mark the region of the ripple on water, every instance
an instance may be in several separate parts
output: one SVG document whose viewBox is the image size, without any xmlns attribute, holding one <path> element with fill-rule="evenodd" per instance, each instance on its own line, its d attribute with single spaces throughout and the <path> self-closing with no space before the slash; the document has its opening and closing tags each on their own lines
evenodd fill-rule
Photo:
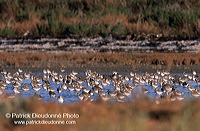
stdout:
<svg viewBox="0 0 200 131">
<path fill-rule="evenodd" d="M 22 98 L 28 98 L 32 96 L 36 93 L 42 97 L 42 101 L 48 102 L 49 101 L 53 101 L 57 102 L 57 99 L 56 99 L 58 96 L 62 96 L 64 100 L 64 103 L 67 103 L 80 102 L 80 101 L 77 94 L 79 92 L 75 91 L 69 91 L 67 88 L 66 90 L 62 89 L 61 93 L 59 93 L 57 92 L 57 88 L 62 86 L 62 82 L 61 82 L 57 84 L 51 81 L 49 86 L 55 89 L 56 97 L 56 98 L 51 98 L 48 92 L 48 91 L 45 90 L 41 84 L 40 88 L 42 88 L 38 91 L 33 90 L 31 84 L 32 79 L 26 79 L 21 82 L 21 83 L 30 87 L 30 90 L 26 91 L 22 91 L 21 87 L 20 89 L 21 93 L 17 95 L 24 97 Z M 135 88 L 132 92 L 130 96 L 126 97 L 126 100 L 130 99 L 134 99 L 139 94 L 141 94 L 141 88 L 143 87 L 147 89 L 149 93 L 145 94 L 151 98 L 158 97 L 160 97 L 150 85 L 151 84 L 143 84 L 139 83 L 139 84 L 135 86 Z M 185 93 L 182 96 L 186 98 L 192 99 L 195 97 L 193 97 L 188 89 L 180 85 L 176 85 L 172 84 L 180 91 Z M 104 87 L 103 86 L 103 90 L 106 94 L 107 97 L 108 95 L 108 90 L 114 91 L 115 87 L 113 84 L 113 82 L 110 83 L 110 84 Z M 6 90 L 5 88 L 5 92 L 9 94 L 14 95 L 12 83 L 8 84 Z M 194 88 L 199 89 L 197 82 L 190 80 L 186 82 Z M 37 72 L 39 73 L 32 73 L 32 75 L 41 78 L 40 83 L 42 83 L 42 79 L 43 73 L 41 72 Z M 179 73 L 172 73 L 174 74 L 169 74 L 171 75 L 178 78 L 183 76 L 183 74 Z M 90 97 L 95 100 L 98 99 L 99 95 L 95 93 L 94 94 L 94 95 Z M 85 73 L 80 73 L 76 76 L 84 78 L 85 77 Z M 104 75 L 110 78 L 111 73 L 101 73 L 99 74 Z M 91 89 L 86 82 L 85 80 L 82 84 L 85 87 Z M 125 84 L 127 83 L 132 84 L 133 82 L 133 80 L 129 80 L 125 82 L 122 83 Z M 126 75 L 130 78 L 131 77 L 128 72 L 124 72 L 122 76 Z M 69 75 L 69 73 L 62 73 L 62 75 Z M 159 87 L 158 85 L 158 89 L 161 89 L 160 85 Z M 81 92 L 83 91 L 78 91 Z"/>
</svg>

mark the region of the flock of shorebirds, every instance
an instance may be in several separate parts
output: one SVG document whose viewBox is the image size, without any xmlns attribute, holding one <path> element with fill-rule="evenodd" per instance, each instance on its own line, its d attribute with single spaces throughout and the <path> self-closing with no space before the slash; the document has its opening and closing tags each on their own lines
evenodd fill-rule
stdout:
<svg viewBox="0 0 200 131">
<path fill-rule="evenodd" d="M 162 99 L 172 101 L 185 99 L 184 93 L 188 93 L 195 98 L 200 96 L 200 78 L 194 70 L 192 73 L 184 73 L 180 76 L 174 76 L 168 72 L 164 71 L 158 71 L 155 73 L 146 73 L 140 74 L 131 72 L 127 75 L 122 75 L 117 72 L 113 72 L 109 75 L 103 75 L 96 72 L 97 71 L 86 70 L 82 76 L 77 72 L 73 71 L 67 74 L 64 74 L 65 70 L 61 68 L 60 73 L 46 69 L 43 70 L 43 75 L 39 77 L 18 68 L 18 72 L 13 73 L 3 70 L 0 75 L 0 96 L 7 98 L 14 98 L 18 94 L 31 90 L 35 92 L 33 96 L 41 100 L 44 96 L 38 93 L 39 90 L 43 90 L 47 93 L 49 97 L 54 99 L 60 103 L 64 103 L 66 99 L 60 94 L 67 92 L 74 92 L 78 98 L 82 101 L 92 101 L 97 100 L 122 102 L 126 101 L 126 98 L 134 95 L 133 91 L 137 89 L 136 93 L 143 94 L 153 93 L 156 95 L 153 99 L 158 105 Z M 13 93 L 7 93 L 6 90 L 8 86 L 11 87 Z M 29 79 L 30 83 L 26 84 L 22 82 Z M 50 84 L 53 83 L 60 86 L 54 87 Z M 190 85 L 191 82 L 195 83 L 195 87 Z M 97 99 L 92 98 L 94 95 L 98 96 Z"/>
</svg>

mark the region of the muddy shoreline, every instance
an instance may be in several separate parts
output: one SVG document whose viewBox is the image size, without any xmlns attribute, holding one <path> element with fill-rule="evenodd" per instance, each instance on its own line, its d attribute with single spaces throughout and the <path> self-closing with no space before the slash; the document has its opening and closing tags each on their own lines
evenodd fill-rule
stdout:
<svg viewBox="0 0 200 131">
<path fill-rule="evenodd" d="M 80 72 L 78 73 L 83 73 L 87 70 L 90 70 L 95 71 L 99 73 L 107 73 L 111 74 L 114 71 L 116 71 L 122 74 L 128 74 L 129 72 L 142 73 L 148 72 L 149 73 L 154 73 L 158 70 L 163 71 L 161 70 L 166 70 L 170 72 L 171 73 L 181 73 L 185 72 L 188 73 L 192 73 L 192 71 L 200 72 L 200 66 L 195 65 L 191 66 L 172 66 L 170 70 L 165 66 L 136 66 L 112 65 L 113 66 L 105 65 L 104 66 L 100 65 L 89 66 L 85 65 L 86 66 L 80 65 L 73 65 L 75 66 L 71 66 L 63 68 L 58 66 L 58 67 L 20 67 L 11 67 L 13 66 L 2 67 L 1 66 L 0 71 L 4 70 L 8 71 L 12 73 L 17 72 L 19 68 L 27 72 L 32 72 L 34 73 L 39 72 L 43 72 L 43 69 L 48 69 L 61 73 L 61 69 L 65 69 L 65 73 L 69 73 L 73 71 Z"/>
<path fill-rule="evenodd" d="M 26 38 L 12 39 L 1 38 L 0 41 L 0 52 L 38 52 L 59 53 L 88 53 L 109 52 L 113 52 L 111 53 L 118 52 L 168 52 L 166 53 L 175 52 L 193 52 L 197 53 L 200 52 L 200 42 L 197 38 L 197 40 L 171 40 L 167 41 L 157 40 L 152 40 L 147 38 L 140 40 L 118 40 L 111 37 L 103 38 L 104 37 L 100 37 L 92 38 L 85 37 L 81 38 L 44 38 L 30 39 Z"/>
<path fill-rule="evenodd" d="M 73 70 L 80 71 L 78 72 L 83 72 L 88 69 L 95 70 L 99 72 L 110 72 L 114 71 L 125 72 L 133 71 L 138 72 L 153 72 L 157 70 L 165 70 L 173 72 L 190 72 L 193 70 L 200 71 L 200 53 L 64 53 L 60 54 L 52 53 L 11 53 L 5 52 L 0 54 L 0 69 L 10 69 L 14 70 L 17 68 L 22 68 L 26 70 L 34 70 L 39 72 L 46 68 L 53 69 L 58 71 L 62 68 L 69 72 Z"/>
<path fill-rule="evenodd" d="M 117 40 L 113 38 L 104 38 L 100 37 L 92 38 L 84 37 L 82 38 L 36 38 L 32 39 L 26 38 L 11 39 L 1 38 L 0 41 L 0 69 L 9 68 L 13 69 L 17 68 L 21 68 L 41 71 L 43 67 L 44 68 L 51 68 L 57 70 L 64 68 L 70 71 L 74 70 L 78 71 L 83 72 L 87 69 L 95 70 L 101 72 L 109 72 L 113 71 L 126 72 L 130 71 L 143 72 L 153 72 L 156 70 L 164 70 L 180 72 L 185 71 L 189 72 L 193 70 L 199 70 L 200 60 L 200 40 L 173 40 L 167 41 L 147 39 L 139 40 Z"/>
</svg>

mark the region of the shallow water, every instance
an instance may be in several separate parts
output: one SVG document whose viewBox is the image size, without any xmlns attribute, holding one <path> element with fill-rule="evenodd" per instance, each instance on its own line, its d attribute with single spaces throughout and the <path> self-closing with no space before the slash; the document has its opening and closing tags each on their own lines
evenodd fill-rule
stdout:
<svg viewBox="0 0 200 131">
<path fill-rule="evenodd" d="M 19 88 L 21 92 L 22 93 L 16 94 L 24 98 L 28 98 L 32 96 L 36 93 L 42 96 L 42 101 L 46 102 L 50 101 L 54 101 L 57 102 L 57 100 L 58 96 L 62 96 L 64 99 L 64 103 L 68 103 L 81 102 L 78 97 L 77 94 L 78 92 L 76 91 L 69 91 L 68 89 L 64 90 L 63 88 L 61 93 L 58 93 L 56 89 L 62 85 L 62 82 L 61 82 L 57 84 L 49 80 L 50 84 L 50 88 L 51 87 L 55 89 L 56 96 L 55 98 L 51 98 L 48 92 L 40 85 L 41 89 L 38 91 L 33 90 L 31 84 L 30 84 L 32 80 L 30 79 L 24 79 L 21 83 L 30 87 L 30 90 L 26 91 L 24 91 L 21 89 L 21 85 Z M 159 98 L 160 97 L 155 91 L 149 84 L 143 84 L 139 83 L 132 92 L 133 93 L 129 96 L 125 97 L 125 100 L 128 100 L 136 98 L 144 95 L 141 91 L 141 87 L 148 89 L 148 93 L 146 94 L 145 95 L 149 96 L 151 98 L 157 97 Z M 185 93 L 182 96 L 186 98 L 185 100 L 190 99 L 194 99 L 194 97 L 193 97 L 188 89 L 180 85 L 171 84 L 174 86 L 180 91 Z M 13 92 L 13 87 L 12 83 L 11 83 L 7 85 L 7 88 L 2 92 L 6 92 L 8 94 L 15 95 L 14 90 Z M 106 92 L 107 97 L 108 95 L 107 91 L 109 90 L 113 91 L 115 88 L 112 82 L 111 83 L 111 84 L 102 88 L 105 89 L 102 91 Z M 197 82 L 191 80 L 186 82 L 194 88 L 199 89 L 200 89 L 199 84 L 198 86 Z M 41 72 L 30 73 L 33 75 L 39 78 L 40 78 L 40 83 L 43 83 L 42 79 L 43 75 L 43 73 Z M 181 73 L 172 73 L 171 76 L 176 77 L 181 77 L 184 75 Z M 112 74 L 113 73 L 98 73 L 104 76 L 109 78 Z M 93 94 L 95 95 L 91 96 L 91 99 L 96 100 L 99 98 L 99 95 L 95 93 Z M 125 76 L 129 76 L 127 77 L 131 78 L 128 71 L 123 73 L 120 73 L 120 75 Z M 86 77 L 84 72 L 82 72 L 78 74 L 77 77 L 82 77 L 82 78 Z M 85 80 L 82 84 L 85 87 L 91 89 L 91 88 Z M 128 83 L 132 84 L 133 82 L 133 80 L 129 80 L 127 81 L 126 81 L 122 84 Z M 70 74 L 68 73 L 59 73 L 63 75 L 63 76 L 68 75 Z M 0 79 L 4 80 L 3 75 L 1 75 Z M 160 85 L 158 88 L 159 89 L 161 89 Z M 139 73 L 139 75 L 142 75 L 142 73 Z M 83 92 L 81 91 L 83 90 L 79 91 L 79 92 Z M 22 73 L 21 73 L 22 75 L 24 74 Z M 200 74 L 196 74 L 199 75 L 200 75 Z"/>
</svg>

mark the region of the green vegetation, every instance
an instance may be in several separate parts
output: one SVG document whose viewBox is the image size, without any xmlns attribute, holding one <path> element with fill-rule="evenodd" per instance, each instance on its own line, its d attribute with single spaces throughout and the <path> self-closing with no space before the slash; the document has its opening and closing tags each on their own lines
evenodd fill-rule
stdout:
<svg viewBox="0 0 200 131">
<path fill-rule="evenodd" d="M 0 36 L 7 37 L 20 36 L 29 29 L 31 36 L 63 36 L 71 34 L 82 36 L 92 36 L 96 35 L 107 36 L 108 34 L 112 34 L 116 37 L 121 36 L 125 36 L 128 34 L 161 34 L 165 36 L 199 36 L 200 34 L 200 1 L 192 0 L 180 0 L 176 1 L 170 0 L 103 0 L 14 0 L 0 0 Z"/>
</svg>

